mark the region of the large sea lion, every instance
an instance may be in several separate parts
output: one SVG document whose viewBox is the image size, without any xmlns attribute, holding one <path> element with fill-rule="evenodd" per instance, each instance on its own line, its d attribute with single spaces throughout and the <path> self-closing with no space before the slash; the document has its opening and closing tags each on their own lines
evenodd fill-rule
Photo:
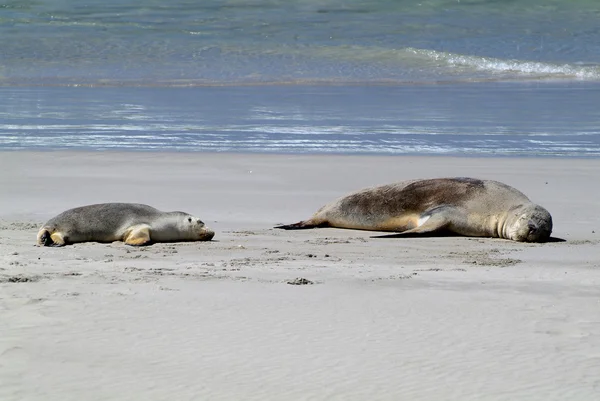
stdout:
<svg viewBox="0 0 600 401">
<path fill-rule="evenodd" d="M 148 205 L 128 203 L 107 203 L 84 206 L 68 210 L 51 219 L 40 228 L 37 237 L 37 245 L 52 246 L 63 246 L 67 244 L 92 241 L 99 242 L 122 241 L 129 245 L 146 245 L 154 242 L 207 241 L 213 238 L 214 232 L 205 225 L 200 219 L 183 212 L 162 212 Z"/>
<path fill-rule="evenodd" d="M 322 207 L 309 219 L 292 224 L 275 227 L 285 229 L 305 229 L 319 227 L 332 227 L 354 229 L 397 232 L 403 234 L 420 234 L 442 232 L 448 232 L 467 236 L 488 237 L 496 237 L 525 242 L 544 242 L 549 239 L 552 229 L 552 219 L 550 213 L 542 207 L 533 203 L 521 192 L 505 184 L 496 181 L 467 178 L 441 178 L 406 181 L 364 189 L 340 198 Z"/>
</svg>

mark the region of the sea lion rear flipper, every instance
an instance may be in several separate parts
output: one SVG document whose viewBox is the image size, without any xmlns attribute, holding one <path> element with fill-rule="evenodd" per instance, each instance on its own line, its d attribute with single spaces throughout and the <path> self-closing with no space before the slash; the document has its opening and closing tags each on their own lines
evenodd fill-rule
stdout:
<svg viewBox="0 0 600 401">
<path fill-rule="evenodd" d="M 37 241 L 38 246 L 45 246 L 60 247 L 66 245 L 66 241 L 64 235 L 57 231 L 51 233 L 55 229 L 42 228 L 38 234 Z"/>
<path fill-rule="evenodd" d="M 53 245 L 53 242 L 51 238 L 51 234 L 50 234 L 49 230 L 44 228 L 39 231 L 37 238 L 37 244 L 40 246 L 49 246 Z"/>
<path fill-rule="evenodd" d="M 320 223 L 316 223 L 311 219 L 303 221 L 302 221 L 295 223 L 284 225 L 275 226 L 274 228 L 288 230 L 310 229 L 314 228 L 327 227 L 328 223 L 324 222 Z"/>
</svg>

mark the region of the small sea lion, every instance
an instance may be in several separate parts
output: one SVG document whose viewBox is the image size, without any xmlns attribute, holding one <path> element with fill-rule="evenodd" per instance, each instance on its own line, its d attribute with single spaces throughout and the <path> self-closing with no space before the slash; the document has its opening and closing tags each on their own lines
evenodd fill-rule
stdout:
<svg viewBox="0 0 600 401">
<path fill-rule="evenodd" d="M 552 231 L 552 219 L 550 213 L 542 207 L 533 203 L 521 192 L 505 184 L 495 181 L 470 178 L 439 178 L 406 181 L 364 189 L 340 198 L 322 207 L 309 219 L 292 224 L 275 227 L 285 229 L 305 229 L 319 227 L 331 227 L 366 230 L 396 232 L 402 234 L 419 234 L 447 232 L 468 236 L 483 237 L 496 237 L 525 242 L 544 242 L 548 240 Z"/>
<path fill-rule="evenodd" d="M 66 211 L 49 220 L 40 229 L 37 236 L 37 243 L 41 246 L 62 246 L 75 243 L 92 241 L 99 242 L 122 241 L 129 245 L 145 245 L 156 242 L 201 241 L 210 241 L 215 233 L 199 219 L 184 212 L 162 212 L 148 205 L 128 203 L 103 203 L 74 208 Z"/>
</svg>

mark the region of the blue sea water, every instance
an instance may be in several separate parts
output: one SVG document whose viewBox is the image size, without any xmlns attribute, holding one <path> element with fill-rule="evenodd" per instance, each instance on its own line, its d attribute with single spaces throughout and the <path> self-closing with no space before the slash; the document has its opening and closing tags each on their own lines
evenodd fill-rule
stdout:
<svg viewBox="0 0 600 401">
<path fill-rule="evenodd" d="M 596 157 L 600 155 L 600 15 L 600 2 L 593 0 L 436 0 L 420 1 L 398 0 L 179 0 L 173 1 L 133 0 L 0 0 L 0 149 L 106 149 L 265 152 L 508 155 L 539 155 Z"/>
</svg>

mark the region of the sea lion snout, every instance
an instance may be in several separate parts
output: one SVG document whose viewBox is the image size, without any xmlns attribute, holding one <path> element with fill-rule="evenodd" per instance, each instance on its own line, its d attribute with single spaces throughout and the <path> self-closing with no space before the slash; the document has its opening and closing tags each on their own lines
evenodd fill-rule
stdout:
<svg viewBox="0 0 600 401">
<path fill-rule="evenodd" d="M 191 223 L 194 231 L 197 231 L 199 240 L 204 241 L 210 241 L 214 237 L 215 233 L 212 229 L 205 224 L 200 218 L 190 216 L 187 220 L 190 224 Z"/>
<path fill-rule="evenodd" d="M 200 240 L 207 241 L 211 241 L 215 234 L 215 232 L 209 228 L 205 226 L 206 227 L 205 230 L 202 231 L 200 235 Z"/>
</svg>

